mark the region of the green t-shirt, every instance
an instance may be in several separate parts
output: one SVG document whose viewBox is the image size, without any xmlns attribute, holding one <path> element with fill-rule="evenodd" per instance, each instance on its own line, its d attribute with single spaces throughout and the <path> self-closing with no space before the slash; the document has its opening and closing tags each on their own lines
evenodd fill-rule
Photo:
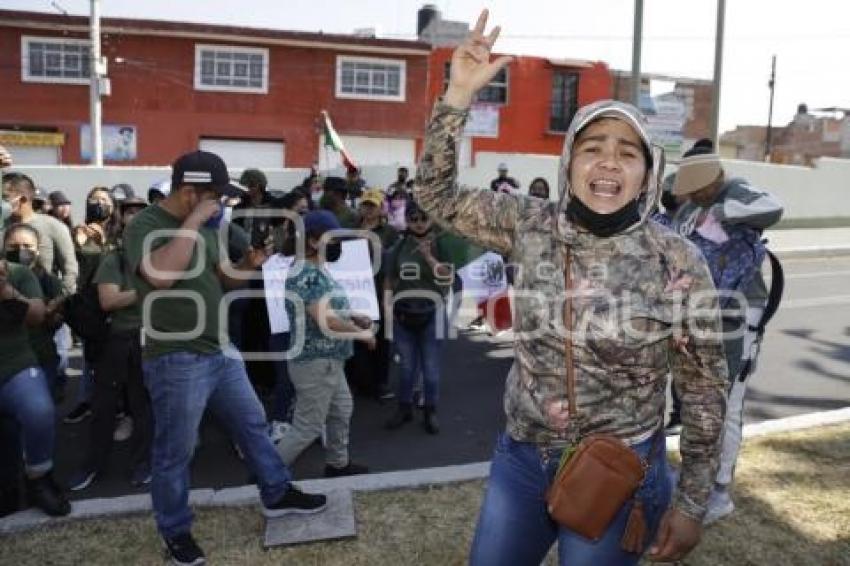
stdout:
<svg viewBox="0 0 850 566">
<path fill-rule="evenodd" d="M 202 227 L 190 261 L 183 279 L 177 280 L 169 289 L 159 292 L 163 294 L 151 299 L 149 319 L 143 320 L 145 331 L 143 356 L 149 358 L 175 352 L 213 353 L 222 349 L 219 334 L 219 308 L 222 303 L 223 291 L 217 272 L 221 261 L 217 230 Z M 150 206 L 138 214 L 124 231 L 124 251 L 127 270 L 131 275 L 132 286 L 139 293 L 139 304 L 144 314 L 148 296 L 156 289 L 138 274 L 143 257 L 172 240 L 170 236 L 150 238 L 145 250 L 147 235 L 158 230 L 178 230 L 183 221 L 173 216 L 160 206 Z M 172 334 L 181 332 L 184 336 L 153 336 L 151 332 Z M 199 254 L 199 242 L 203 242 L 202 249 Z"/>
<path fill-rule="evenodd" d="M 49 328 L 44 323 L 36 327 L 32 327 L 28 329 L 31 346 L 41 367 L 56 367 L 59 361 L 59 357 L 54 337 L 56 328 Z M 42 271 L 39 275 L 36 275 L 45 303 L 62 296 L 63 292 L 63 282 L 56 276 Z"/>
<path fill-rule="evenodd" d="M 27 368 L 38 366 L 38 361 L 30 344 L 28 330 L 24 320 L 13 316 L 15 323 L 10 323 L 5 316 L 0 315 L 4 321 L 0 326 L 0 386 L 9 379 Z M 7 279 L 12 287 L 27 298 L 44 298 L 37 278 L 31 270 L 15 263 L 7 262 L 8 275 Z M 14 301 L 1 301 L 0 309 L 5 309 L 11 306 Z"/>
<path fill-rule="evenodd" d="M 125 262 L 121 258 L 121 252 L 116 250 L 106 254 L 102 259 L 93 280 L 94 284 L 113 284 L 118 286 L 121 292 L 133 289 L 128 279 Z M 135 331 L 142 327 L 141 310 L 138 300 L 136 303 L 112 312 L 110 330 L 116 332 L 124 332 Z"/>
<path fill-rule="evenodd" d="M 389 251 L 386 268 L 386 276 L 391 283 L 393 292 L 398 293 L 406 291 L 432 291 L 444 296 L 451 286 L 451 278 L 436 278 L 433 269 L 420 252 L 418 248 L 419 244 L 414 236 L 407 234 Z M 438 234 L 432 242 L 431 252 L 439 263 L 450 263 L 450 256 L 446 247 L 445 234 Z"/>
<path fill-rule="evenodd" d="M 344 290 L 325 269 L 320 268 L 309 262 L 304 262 L 303 268 L 296 274 L 286 279 L 286 292 L 296 294 L 303 303 L 304 311 L 300 313 L 290 300 L 286 301 L 287 314 L 290 322 L 291 342 L 293 346 L 300 343 L 303 331 L 303 346 L 299 354 L 292 358 L 292 362 L 304 362 L 319 359 L 332 359 L 345 360 L 353 355 L 352 340 L 327 336 L 312 317 L 306 311 L 307 307 L 329 295 L 331 308 L 340 318 L 347 318 L 350 313 L 349 302 Z"/>
</svg>

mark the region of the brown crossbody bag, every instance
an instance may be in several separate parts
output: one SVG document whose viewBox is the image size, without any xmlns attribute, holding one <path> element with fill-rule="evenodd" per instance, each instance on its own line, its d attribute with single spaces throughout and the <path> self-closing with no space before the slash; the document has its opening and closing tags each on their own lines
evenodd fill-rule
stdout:
<svg viewBox="0 0 850 566">
<path fill-rule="evenodd" d="M 573 440 L 572 445 L 566 448 L 557 473 L 546 495 L 548 513 L 558 524 L 591 540 L 600 540 L 620 510 L 631 499 L 636 498 L 621 543 L 622 549 L 634 553 L 642 553 L 647 529 L 641 501 L 634 496 L 643 482 L 661 435 L 656 432 L 652 447 L 646 460 L 642 459 L 634 450 L 614 436 L 601 434 L 588 435 L 577 442 L 577 435 Z M 566 354 L 567 393 L 570 419 L 578 416 L 576 398 L 572 338 L 570 334 L 565 339 Z M 570 270 L 570 252 L 568 248 L 565 255 L 565 285 L 566 295 L 564 309 L 565 328 L 570 332 L 572 328 L 572 299 L 569 295 L 572 285 Z"/>
</svg>

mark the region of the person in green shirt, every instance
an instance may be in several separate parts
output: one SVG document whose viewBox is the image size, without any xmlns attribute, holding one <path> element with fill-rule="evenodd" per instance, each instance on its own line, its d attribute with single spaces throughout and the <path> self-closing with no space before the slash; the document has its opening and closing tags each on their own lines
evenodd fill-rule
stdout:
<svg viewBox="0 0 850 566">
<path fill-rule="evenodd" d="M 407 232 L 388 254 L 385 284 L 385 317 L 392 322 L 392 340 L 400 359 L 401 369 L 398 390 L 398 408 L 384 426 L 388 429 L 395 429 L 412 420 L 413 390 L 418 374 L 422 373 L 424 403 L 423 426 L 429 434 L 439 434 L 436 411 L 439 394 L 441 342 L 446 330 L 446 295 L 451 286 L 454 276 L 449 260 L 449 252 L 428 216 L 412 201 L 406 208 Z"/>
<path fill-rule="evenodd" d="M 18 426 L 22 440 L 25 463 L 26 485 L 29 502 L 53 517 L 70 514 L 71 506 L 53 476 L 53 457 L 55 441 L 55 409 L 44 374 L 30 345 L 28 329 L 43 324 L 45 312 L 43 297 L 37 278 L 27 267 L 2 259 L 0 263 L 0 416 L 12 419 Z M 2 499 L 10 500 L 15 496 L 13 486 L 3 486 Z M 6 443 L 4 442 L 3 466 L 11 464 L 5 455 Z"/>
<path fill-rule="evenodd" d="M 354 354 L 346 364 L 346 375 L 354 392 L 369 395 L 381 401 L 392 399 L 394 395 L 388 386 L 389 374 L 389 342 L 386 338 L 384 330 L 385 320 L 381 316 L 376 333 L 377 344 L 374 350 L 370 350 L 361 343 L 354 343 Z M 358 207 L 361 219 L 360 230 L 372 232 L 380 243 L 380 248 L 376 251 L 370 243 L 370 254 L 377 257 L 382 268 L 374 275 L 375 290 L 380 293 L 383 289 L 384 274 L 383 257 L 399 238 L 398 232 L 387 221 L 384 211 L 385 197 L 383 191 L 375 188 L 364 191 Z M 374 266 L 377 258 L 371 257 Z"/>
<path fill-rule="evenodd" d="M 107 251 L 101 260 L 92 281 L 96 286 L 101 309 L 110 316 L 109 332 L 93 361 L 92 419 L 87 453 L 84 457 L 82 466 L 70 479 L 69 485 L 72 492 L 84 489 L 106 470 L 112 445 L 116 411 L 120 400 L 125 394 L 133 425 L 131 456 L 131 484 L 137 487 L 150 483 L 150 453 L 152 438 L 152 423 L 149 396 L 143 385 L 141 353 L 141 337 L 142 317 L 138 294 L 132 286 L 122 248 Z M 148 205 L 144 200 L 133 196 L 120 201 L 121 225 L 126 227 L 137 214 Z"/>
<path fill-rule="evenodd" d="M 356 229 L 360 223 L 360 219 L 356 211 L 346 204 L 346 200 L 349 195 L 348 187 L 344 178 L 331 176 L 326 178 L 323 183 L 323 195 L 320 204 L 321 208 L 328 210 L 334 214 L 337 218 L 341 227 L 347 229 Z"/>
<path fill-rule="evenodd" d="M 243 286 L 267 259 L 266 249 L 249 248 L 238 265 L 233 266 L 218 245 L 225 237 L 223 198 L 242 195 L 244 191 L 231 183 L 226 165 L 221 158 L 211 152 L 197 151 L 183 155 L 173 163 L 170 195 L 139 213 L 125 229 L 123 239 L 125 266 L 142 307 L 144 332 L 142 358 L 144 382 L 150 395 L 154 426 L 151 495 L 157 527 L 174 563 L 203 564 L 204 554 L 190 533 L 193 517 L 189 505 L 189 467 L 204 410 L 210 409 L 234 439 L 257 480 L 264 516 L 320 512 L 326 505 L 325 495 L 303 493 L 291 483 L 292 477 L 269 439 L 264 409 L 248 379 L 243 360 L 231 348 L 224 352 L 226 322 L 227 304 L 223 290 Z"/>
<path fill-rule="evenodd" d="M 53 398 L 58 399 L 64 393 L 60 390 L 64 384 L 59 383 L 59 367 L 60 359 L 54 338 L 54 334 L 61 324 L 61 303 L 65 296 L 62 280 L 45 270 L 38 261 L 40 237 L 38 231 L 30 225 L 20 223 L 12 226 L 4 233 L 3 244 L 6 259 L 30 269 L 36 275 L 46 306 L 44 320 L 40 325 L 30 328 L 28 333 L 31 346 L 40 366 L 43 371 Z"/>
</svg>

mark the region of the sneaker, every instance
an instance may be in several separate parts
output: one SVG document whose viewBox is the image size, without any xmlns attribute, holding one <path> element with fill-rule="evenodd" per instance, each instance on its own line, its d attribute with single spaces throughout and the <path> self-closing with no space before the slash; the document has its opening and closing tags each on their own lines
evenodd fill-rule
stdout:
<svg viewBox="0 0 850 566">
<path fill-rule="evenodd" d="M 664 431 L 666 436 L 680 436 L 683 428 L 681 423 L 670 423 L 665 427 Z"/>
<path fill-rule="evenodd" d="M 470 322 L 467 328 L 472 331 L 483 331 L 486 327 L 483 317 L 480 316 Z"/>
<path fill-rule="evenodd" d="M 63 516 L 68 515 L 71 511 L 71 506 L 66 496 L 56 483 L 52 475 L 52 471 L 38 478 L 26 480 L 27 496 L 29 504 L 37 507 L 50 516 Z"/>
<path fill-rule="evenodd" d="M 367 466 L 357 464 L 350 461 L 345 467 L 339 467 L 328 465 L 325 466 L 324 477 L 329 478 L 366 474 L 370 471 Z"/>
<path fill-rule="evenodd" d="M 269 437 L 273 444 L 277 444 L 283 437 L 286 432 L 292 425 L 288 422 L 273 420 L 269 425 Z"/>
<path fill-rule="evenodd" d="M 133 428 L 133 419 L 129 416 L 125 415 L 117 419 L 115 429 L 113 435 L 113 440 L 116 442 L 125 442 L 132 436 Z"/>
<path fill-rule="evenodd" d="M 83 469 L 72 475 L 68 483 L 70 491 L 80 491 L 85 489 L 92 484 L 97 475 L 96 471 Z"/>
<path fill-rule="evenodd" d="M 139 487 L 145 486 L 150 484 L 152 479 L 152 472 L 148 463 L 138 465 L 133 471 L 130 480 L 131 485 L 138 488 Z"/>
<path fill-rule="evenodd" d="M 180 566 L 196 566 L 206 564 L 205 556 L 203 552 L 197 544 L 190 533 L 186 532 L 172 537 L 163 539 L 166 546 L 166 552 L 173 565 Z"/>
<path fill-rule="evenodd" d="M 707 512 L 703 520 L 703 525 L 709 525 L 730 515 L 734 510 L 734 504 L 729 493 L 728 489 L 715 487 L 710 495 L 707 506 Z"/>
<path fill-rule="evenodd" d="M 90 404 L 87 402 L 82 402 L 63 418 L 63 422 L 67 424 L 77 424 L 92 415 Z"/>
<path fill-rule="evenodd" d="M 315 513 L 325 510 L 327 503 L 327 497 L 322 494 L 311 494 L 305 493 L 290 483 L 288 489 L 280 499 L 274 504 L 269 506 L 263 505 L 262 508 L 263 515 L 268 518 L 280 517 L 290 514 L 308 514 Z"/>
</svg>

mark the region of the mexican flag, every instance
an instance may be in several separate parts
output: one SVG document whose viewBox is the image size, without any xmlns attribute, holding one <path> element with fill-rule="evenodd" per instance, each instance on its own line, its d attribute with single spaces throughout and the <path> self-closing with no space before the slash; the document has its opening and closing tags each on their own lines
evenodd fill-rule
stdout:
<svg viewBox="0 0 850 566">
<path fill-rule="evenodd" d="M 324 141 L 324 145 L 340 153 L 344 166 L 348 169 L 358 168 L 356 164 L 346 149 L 340 136 L 333 127 L 332 123 L 327 111 L 321 110 Z"/>
<path fill-rule="evenodd" d="M 457 274 L 462 281 L 462 295 L 475 297 L 479 313 L 493 332 L 510 329 L 512 325 L 512 318 L 507 277 L 504 260 L 499 254 L 479 247 L 452 233 L 444 233 L 444 238 L 450 261 L 454 266 Z"/>
</svg>

